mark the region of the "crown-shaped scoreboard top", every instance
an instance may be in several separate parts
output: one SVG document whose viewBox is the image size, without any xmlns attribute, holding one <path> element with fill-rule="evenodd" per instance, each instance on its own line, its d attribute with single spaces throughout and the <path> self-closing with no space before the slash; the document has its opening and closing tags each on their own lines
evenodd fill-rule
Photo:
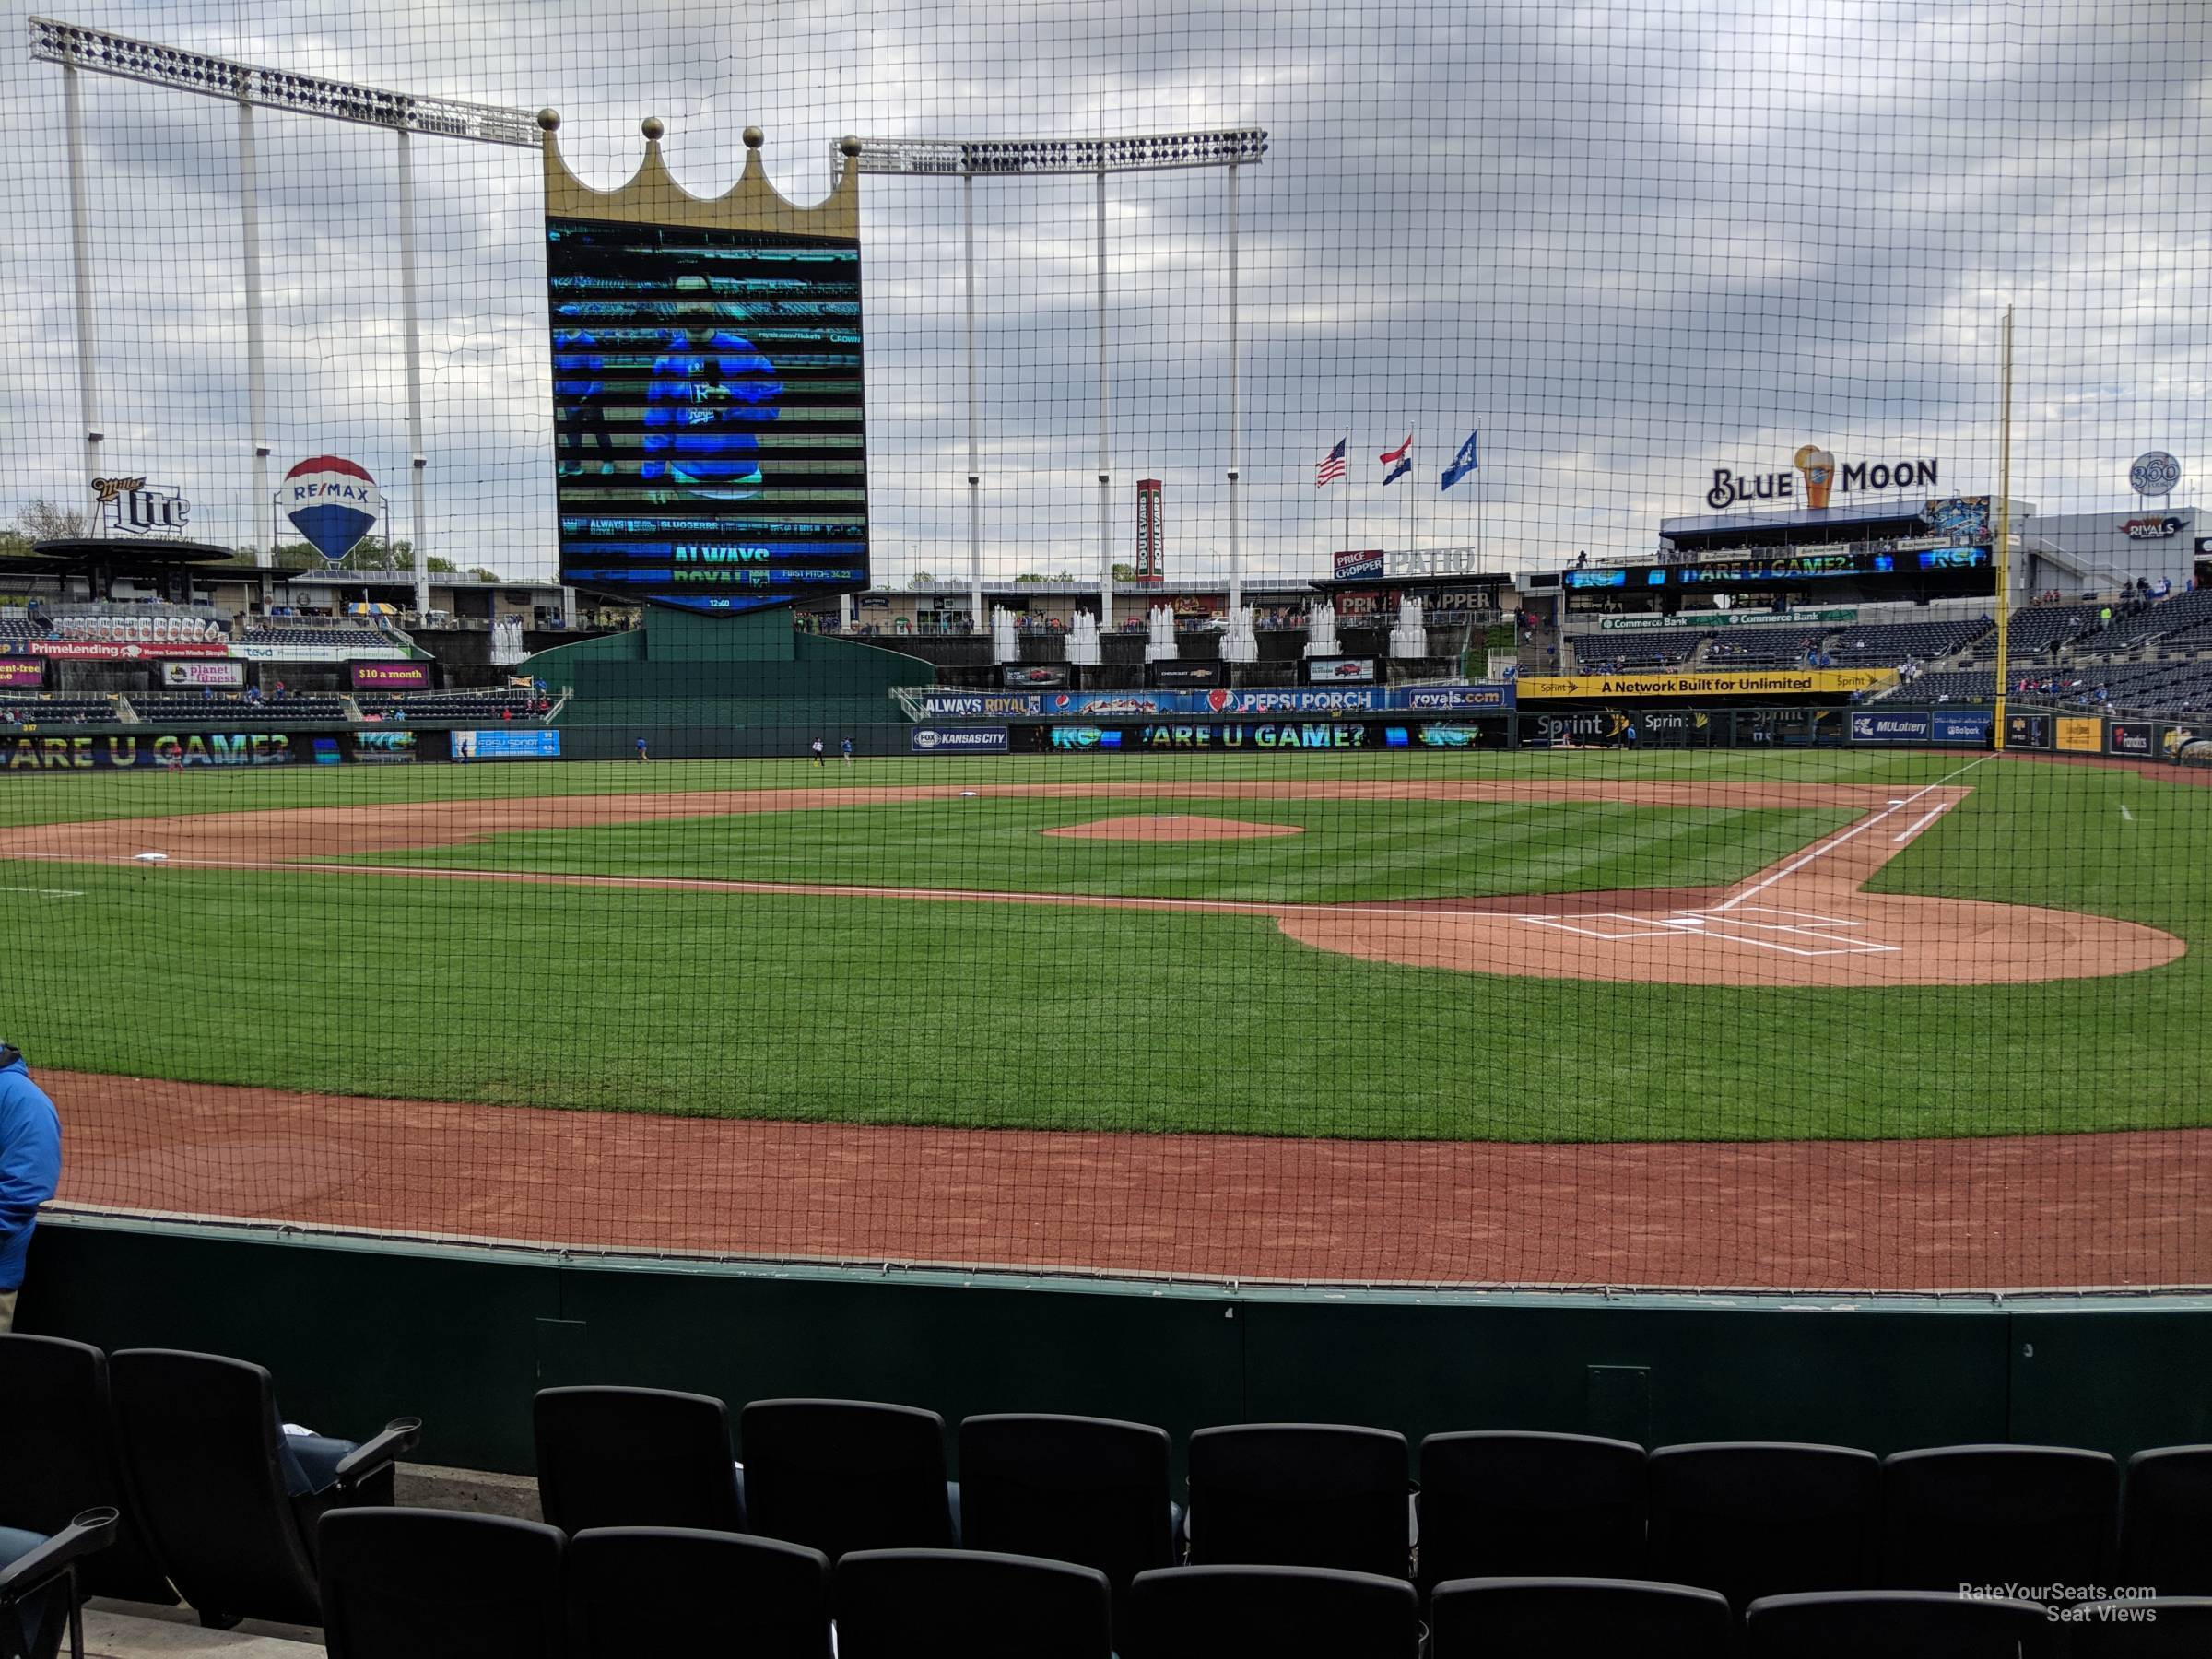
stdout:
<svg viewBox="0 0 2212 1659">
<path fill-rule="evenodd" d="M 641 123 L 647 151 L 635 175 L 613 191 L 594 190 L 571 172 L 560 154 L 557 135 L 560 116 L 547 108 L 536 117 L 542 132 L 546 215 L 554 218 L 858 240 L 860 168 L 849 164 L 841 168 L 829 196 L 809 208 L 789 201 L 769 182 L 759 154 L 765 136 L 757 125 L 745 128 L 746 160 L 738 181 L 724 194 L 707 199 L 686 191 L 668 171 L 661 148 L 664 123 L 652 116 Z M 847 135 L 839 146 L 848 163 L 861 152 L 860 139 Z"/>
</svg>

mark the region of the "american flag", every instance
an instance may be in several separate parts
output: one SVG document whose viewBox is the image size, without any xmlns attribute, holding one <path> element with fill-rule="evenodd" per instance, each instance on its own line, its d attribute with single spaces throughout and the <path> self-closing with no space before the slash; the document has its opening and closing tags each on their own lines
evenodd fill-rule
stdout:
<svg viewBox="0 0 2212 1659">
<path fill-rule="evenodd" d="M 1317 466 L 1315 488 L 1321 488 L 1346 477 L 1348 440 L 1340 440 Z"/>
</svg>

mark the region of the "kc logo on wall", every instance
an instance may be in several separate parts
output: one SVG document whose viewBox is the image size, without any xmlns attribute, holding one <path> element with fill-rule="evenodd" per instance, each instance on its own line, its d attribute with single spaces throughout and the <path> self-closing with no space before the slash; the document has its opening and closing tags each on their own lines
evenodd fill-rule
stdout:
<svg viewBox="0 0 2212 1659">
<path fill-rule="evenodd" d="M 192 505 L 177 489 L 159 485 L 149 487 L 145 476 L 97 477 L 90 481 L 95 501 L 107 529 L 124 535 L 182 537 Z"/>
</svg>

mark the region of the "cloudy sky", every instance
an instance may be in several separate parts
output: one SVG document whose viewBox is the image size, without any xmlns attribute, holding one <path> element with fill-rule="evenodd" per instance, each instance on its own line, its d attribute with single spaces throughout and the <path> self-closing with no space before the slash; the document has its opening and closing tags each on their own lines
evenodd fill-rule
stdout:
<svg viewBox="0 0 2212 1659">
<path fill-rule="evenodd" d="M 286 0 L 46 1 L 67 19 L 273 65 L 532 110 L 557 105 L 571 165 L 604 187 L 635 167 L 640 117 L 663 117 L 671 169 L 702 194 L 735 177 L 745 124 L 766 127 L 771 177 L 801 202 L 825 194 L 835 135 L 1077 136 L 1258 124 L 1273 149 L 1242 181 L 1245 547 L 1251 568 L 1312 574 L 1335 547 L 1481 543 L 1500 568 L 1649 547 L 1662 516 L 1698 511 L 1714 468 L 1780 471 L 1808 440 L 1849 461 L 1935 457 L 1946 487 L 1994 486 L 1998 315 L 2018 305 L 2015 492 L 2049 512 L 2125 506 L 2127 461 L 2153 446 L 2210 467 L 2212 6 L 2159 0 L 1834 0 L 1815 8 L 1683 0 L 1575 8 L 1543 0 L 1289 5 L 1000 4 L 286 4 Z M 182 485 L 209 539 L 252 537 L 236 109 L 121 82 L 86 87 L 105 466 Z M 520 575 L 551 571 L 551 469 L 538 161 L 533 152 L 418 140 L 431 551 Z M 406 459 L 394 139 L 265 111 L 258 119 L 274 473 L 317 452 L 354 457 L 403 498 Z M 993 576 L 1099 569 L 1094 195 L 1085 179 L 980 182 L 985 570 Z M 1108 198 L 1113 558 L 1130 558 L 1136 477 L 1163 478 L 1171 574 L 1215 573 L 1227 547 L 1226 192 L 1218 173 L 1118 178 Z M 872 512 L 880 576 L 967 571 L 958 184 L 869 178 L 864 206 Z M 34 496 L 82 497 L 60 72 L 29 61 L 25 8 L 0 7 L 0 521 Z M 1437 472 L 1471 428 L 1484 433 L 1479 480 L 1440 495 Z M 1412 431 L 1419 469 L 1384 494 L 1376 455 Z M 1352 487 L 1314 491 L 1314 463 L 1348 434 Z"/>
</svg>

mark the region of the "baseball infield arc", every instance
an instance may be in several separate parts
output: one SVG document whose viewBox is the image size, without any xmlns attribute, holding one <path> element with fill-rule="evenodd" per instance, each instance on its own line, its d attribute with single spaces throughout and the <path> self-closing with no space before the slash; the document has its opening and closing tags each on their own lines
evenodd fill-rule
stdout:
<svg viewBox="0 0 2212 1659">
<path fill-rule="evenodd" d="M 2159 967 L 2183 954 L 2184 942 L 2159 929 L 2120 919 L 2041 907 L 1864 891 L 1865 882 L 1971 794 L 1966 787 L 1934 785 L 1915 791 L 1839 783 L 1630 782 L 1606 779 L 1314 781 L 758 789 L 285 809 L 41 825 L 0 833 L 0 857 L 119 863 L 156 849 L 173 865 L 729 893 L 867 898 L 1262 915 L 1300 944 L 1377 961 L 1512 976 L 1685 984 L 1823 987 L 2006 983 L 2107 976 Z M 1854 810 L 1854 821 L 1732 888 L 1310 904 L 816 883 L 595 876 L 329 862 L 382 853 L 465 845 L 499 833 L 952 799 L 968 795 L 1239 800 L 1594 802 L 1667 808 Z M 1126 817 L 1046 833 L 1104 834 L 1109 824 L 1147 838 L 1182 826 L 1235 826 L 1232 834 L 1295 832 L 1297 827 L 1165 816 Z"/>
</svg>

